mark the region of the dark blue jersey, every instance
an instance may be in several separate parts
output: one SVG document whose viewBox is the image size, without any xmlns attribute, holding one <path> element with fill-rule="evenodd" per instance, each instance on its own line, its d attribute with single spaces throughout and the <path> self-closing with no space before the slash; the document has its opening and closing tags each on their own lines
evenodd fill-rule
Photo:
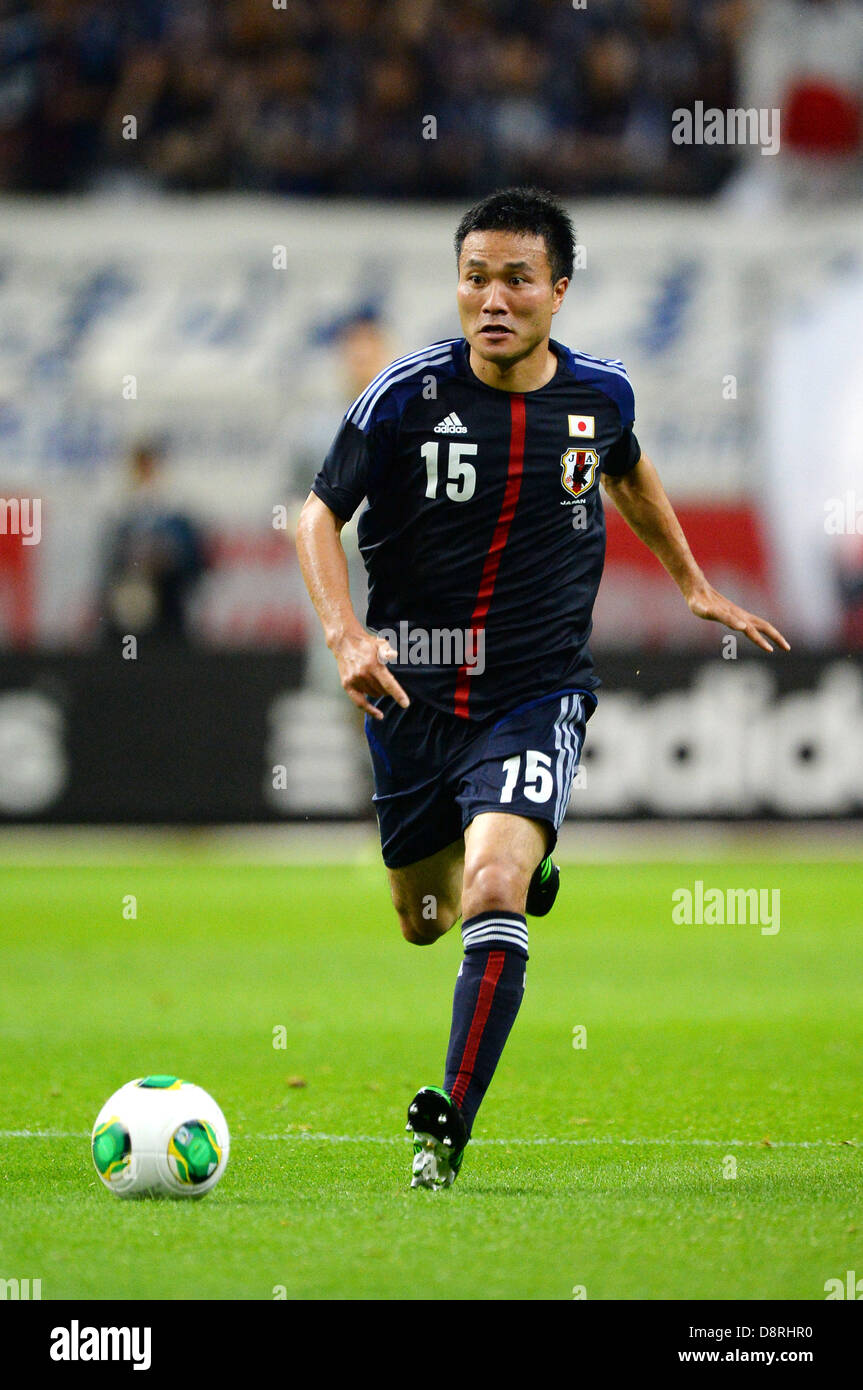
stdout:
<svg viewBox="0 0 863 1390">
<path fill-rule="evenodd" d="M 588 647 L 592 612 L 604 561 L 605 525 L 598 483 L 602 472 L 620 477 L 636 464 L 641 452 L 633 431 L 635 397 L 622 363 L 575 353 L 552 340 L 558 371 L 543 388 L 514 394 L 484 384 L 473 372 L 465 339 L 439 342 L 398 360 L 379 375 L 351 406 L 313 486 L 314 493 L 341 519 L 348 520 L 367 497 L 358 525 L 359 544 L 369 576 L 368 628 L 387 635 L 400 656 L 390 667 L 411 697 L 465 718 L 481 720 L 557 691 L 594 689 L 598 684 Z"/>
</svg>

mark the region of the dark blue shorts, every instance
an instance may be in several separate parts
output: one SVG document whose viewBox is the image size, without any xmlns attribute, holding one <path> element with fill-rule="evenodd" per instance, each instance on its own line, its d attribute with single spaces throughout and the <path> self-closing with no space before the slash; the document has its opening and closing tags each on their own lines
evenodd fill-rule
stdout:
<svg viewBox="0 0 863 1390">
<path fill-rule="evenodd" d="M 437 852 L 461 838 L 467 825 L 482 811 L 506 812 L 544 822 L 549 828 L 551 849 L 566 812 L 588 720 L 596 707 L 595 695 L 584 691 L 559 692 L 519 707 L 500 719 L 478 723 L 459 718 L 414 700 L 406 710 L 388 696 L 377 702 L 385 717 L 379 721 L 366 716 L 365 725 L 374 770 L 376 806 L 384 861 L 389 868 L 401 868 Z"/>
</svg>

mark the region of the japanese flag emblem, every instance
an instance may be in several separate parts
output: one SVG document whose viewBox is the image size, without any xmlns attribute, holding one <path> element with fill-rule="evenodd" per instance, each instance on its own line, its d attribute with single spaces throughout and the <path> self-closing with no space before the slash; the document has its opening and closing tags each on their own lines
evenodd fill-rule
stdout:
<svg viewBox="0 0 863 1390">
<path fill-rule="evenodd" d="M 593 439 L 595 435 L 595 416 L 569 414 L 568 419 L 570 436 L 585 439 Z"/>
</svg>

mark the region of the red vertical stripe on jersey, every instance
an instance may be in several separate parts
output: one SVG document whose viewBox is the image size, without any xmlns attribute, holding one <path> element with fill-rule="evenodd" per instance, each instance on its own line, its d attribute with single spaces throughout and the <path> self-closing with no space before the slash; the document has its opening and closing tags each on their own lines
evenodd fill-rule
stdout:
<svg viewBox="0 0 863 1390">
<path fill-rule="evenodd" d="M 508 537 L 519 496 L 523 472 L 525 432 L 525 397 L 519 393 L 510 396 L 511 429 L 507 479 L 501 509 L 489 549 L 486 556 L 471 625 L 474 635 L 474 652 L 476 652 L 476 634 L 483 629 L 490 605 L 500 562 Z M 459 717 L 468 718 L 471 675 L 466 664 L 459 668 L 456 684 L 454 712 Z"/>
<path fill-rule="evenodd" d="M 456 1079 L 450 1095 L 455 1104 L 460 1106 L 464 1099 L 473 1074 L 473 1070 L 486 1023 L 490 1012 L 496 987 L 505 963 L 506 951 L 490 951 L 486 966 L 480 986 L 474 1013 Z"/>
</svg>

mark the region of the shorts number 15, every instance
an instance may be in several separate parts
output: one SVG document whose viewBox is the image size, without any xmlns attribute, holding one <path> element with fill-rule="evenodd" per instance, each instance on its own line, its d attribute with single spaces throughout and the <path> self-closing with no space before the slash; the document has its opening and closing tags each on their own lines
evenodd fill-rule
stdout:
<svg viewBox="0 0 863 1390">
<path fill-rule="evenodd" d="M 554 788 L 554 779 L 550 770 L 552 758 L 538 750 L 527 750 L 525 757 L 524 794 L 528 799 L 537 803 L 547 801 L 550 797 Z M 512 802 L 521 769 L 521 755 L 513 755 L 503 761 L 505 780 L 500 796 L 500 803 Z"/>
</svg>

